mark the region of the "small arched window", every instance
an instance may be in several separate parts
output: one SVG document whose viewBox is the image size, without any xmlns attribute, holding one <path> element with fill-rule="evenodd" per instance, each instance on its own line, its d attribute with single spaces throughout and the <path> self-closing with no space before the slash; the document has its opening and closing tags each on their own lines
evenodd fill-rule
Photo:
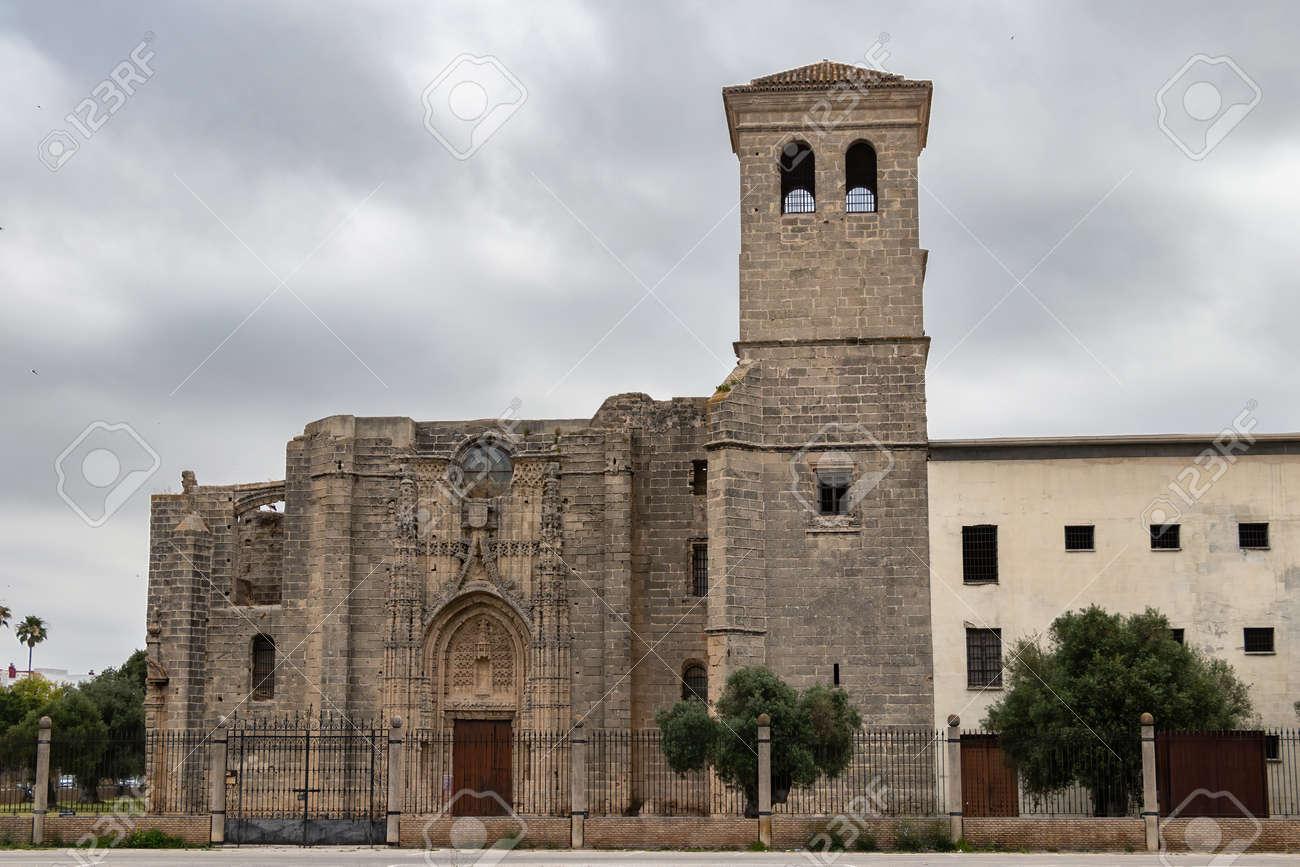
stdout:
<svg viewBox="0 0 1300 867">
<path fill-rule="evenodd" d="M 878 207 L 877 158 L 874 148 L 867 141 L 859 141 L 850 146 L 846 154 L 846 167 L 845 171 L 846 189 L 845 211 L 849 213 L 867 213 L 876 212 Z"/>
<path fill-rule="evenodd" d="M 810 146 L 804 141 L 791 141 L 784 146 L 778 160 L 781 176 L 782 213 L 810 213 L 815 211 L 815 158 Z"/>
<path fill-rule="evenodd" d="M 682 701 L 695 700 L 707 702 L 708 686 L 708 678 L 706 668 L 701 664 L 692 662 L 685 665 L 683 672 Z"/>
<path fill-rule="evenodd" d="M 268 700 L 274 698 L 275 688 L 276 648 L 272 638 L 263 634 L 255 635 L 252 642 L 251 662 L 252 700 Z"/>
</svg>

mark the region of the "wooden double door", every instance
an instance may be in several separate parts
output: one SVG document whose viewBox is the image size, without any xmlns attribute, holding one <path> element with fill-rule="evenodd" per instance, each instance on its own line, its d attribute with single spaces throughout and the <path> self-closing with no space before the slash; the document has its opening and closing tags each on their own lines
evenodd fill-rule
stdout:
<svg viewBox="0 0 1300 867">
<path fill-rule="evenodd" d="M 508 815 L 513 803 L 512 756 L 513 739 L 511 722 L 507 720 L 488 720 L 458 719 L 454 721 L 453 744 L 453 782 L 455 799 L 452 805 L 452 816 L 487 816 Z"/>
</svg>

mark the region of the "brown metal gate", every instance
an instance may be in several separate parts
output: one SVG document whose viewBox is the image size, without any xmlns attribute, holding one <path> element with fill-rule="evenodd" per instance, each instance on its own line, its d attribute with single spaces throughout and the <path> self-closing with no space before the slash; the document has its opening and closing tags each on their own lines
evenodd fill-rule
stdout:
<svg viewBox="0 0 1300 867">
<path fill-rule="evenodd" d="M 983 817 L 1015 817 L 1019 815 L 1018 783 L 1016 770 L 999 746 L 997 734 L 962 734 L 961 739 L 962 808 L 964 816 Z"/>
<path fill-rule="evenodd" d="M 454 725 L 452 758 L 453 768 L 453 784 L 457 794 L 452 806 L 452 814 L 456 816 L 485 816 L 508 815 L 512 807 L 512 740 L 511 722 L 504 720 L 456 720 Z"/>
<path fill-rule="evenodd" d="M 1185 817 L 1239 817 L 1245 815 L 1260 819 L 1268 816 L 1266 737 L 1264 731 L 1227 731 L 1223 732 L 1159 732 L 1156 737 L 1158 798 L 1161 815 Z"/>
</svg>

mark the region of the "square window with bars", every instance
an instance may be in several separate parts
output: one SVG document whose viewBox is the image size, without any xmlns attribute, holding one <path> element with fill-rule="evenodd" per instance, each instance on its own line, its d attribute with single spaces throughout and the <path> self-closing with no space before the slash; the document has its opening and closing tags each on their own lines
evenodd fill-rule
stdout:
<svg viewBox="0 0 1300 867">
<path fill-rule="evenodd" d="M 1095 525 L 1065 525 L 1064 532 L 1065 551 L 1095 551 Z"/>
<path fill-rule="evenodd" d="M 997 628 L 966 628 L 968 688 L 979 689 L 1002 686 L 1002 651 L 1001 630 Z"/>
<path fill-rule="evenodd" d="M 1150 550 L 1180 550 L 1180 524 L 1151 524 L 1150 529 Z"/>
<path fill-rule="evenodd" d="M 996 583 L 998 579 L 997 525 L 976 525 L 962 527 L 962 558 L 964 583 Z"/>
<path fill-rule="evenodd" d="M 699 597 L 706 596 L 709 591 L 708 546 L 706 542 L 696 542 L 691 545 L 691 579 L 692 595 Z"/>
<path fill-rule="evenodd" d="M 1244 549 L 1269 549 L 1269 524 L 1261 522 L 1238 523 L 1239 548 Z"/>
<path fill-rule="evenodd" d="M 1273 627 L 1246 627 L 1243 632 L 1244 652 L 1249 653 L 1275 653 L 1274 632 Z"/>
<path fill-rule="evenodd" d="M 707 480 L 708 460 L 692 460 L 692 468 L 691 489 L 693 495 L 705 495 L 707 492 Z"/>
</svg>

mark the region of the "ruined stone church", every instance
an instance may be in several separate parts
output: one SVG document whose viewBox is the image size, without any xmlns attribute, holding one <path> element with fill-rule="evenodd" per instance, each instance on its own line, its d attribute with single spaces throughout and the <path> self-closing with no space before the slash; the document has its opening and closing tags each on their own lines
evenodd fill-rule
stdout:
<svg viewBox="0 0 1300 867">
<path fill-rule="evenodd" d="M 928 539 L 923 285 L 927 252 L 919 247 L 917 160 L 926 143 L 932 84 L 823 61 L 722 90 L 727 125 L 740 170 L 739 336 L 734 370 L 711 396 L 657 401 L 637 392 L 610 397 L 589 418 L 440 421 L 337 415 L 312 422 L 287 444 L 284 481 L 210 486 L 185 473 L 181 493 L 153 496 L 147 624 L 151 729 L 209 727 L 225 716 L 267 720 L 307 711 L 361 718 L 401 716 L 411 728 L 446 730 L 460 721 L 489 721 L 516 731 L 651 727 L 656 712 L 683 698 L 716 699 L 732 670 L 763 663 L 798 688 L 831 683 L 845 688 L 868 724 L 931 724 L 934 717 Z"/>
</svg>

